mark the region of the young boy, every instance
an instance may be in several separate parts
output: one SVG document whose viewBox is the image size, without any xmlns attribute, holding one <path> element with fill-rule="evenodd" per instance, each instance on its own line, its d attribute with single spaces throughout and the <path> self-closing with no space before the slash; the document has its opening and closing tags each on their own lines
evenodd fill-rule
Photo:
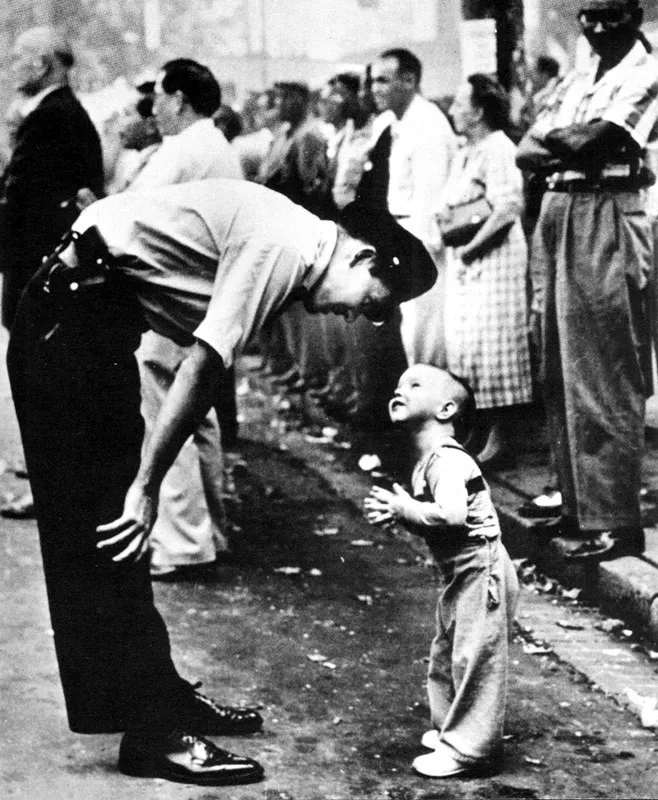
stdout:
<svg viewBox="0 0 658 800">
<path fill-rule="evenodd" d="M 375 485 L 365 502 L 368 518 L 372 525 L 398 520 L 411 530 L 425 538 L 436 561 L 440 579 L 437 613 L 437 632 L 431 646 L 428 676 L 428 693 L 433 729 L 423 734 L 422 744 L 433 752 L 416 757 L 412 767 L 422 775 L 437 778 L 494 771 L 501 756 L 508 669 L 508 648 L 519 588 L 514 568 L 500 539 L 500 527 L 486 483 L 476 462 L 459 443 L 465 439 L 476 407 L 472 391 L 463 381 L 444 370 L 425 365 L 414 365 L 402 375 L 388 409 L 393 422 L 403 425 L 412 436 L 417 459 L 412 478 L 413 497 L 396 483 L 391 492 Z"/>
</svg>

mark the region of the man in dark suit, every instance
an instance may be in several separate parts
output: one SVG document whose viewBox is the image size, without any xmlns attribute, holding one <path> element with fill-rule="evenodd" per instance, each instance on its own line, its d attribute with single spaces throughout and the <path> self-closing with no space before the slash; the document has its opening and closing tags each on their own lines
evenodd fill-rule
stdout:
<svg viewBox="0 0 658 800">
<path fill-rule="evenodd" d="M 13 137 L 13 153 L 0 182 L 0 271 L 2 275 L 1 323 L 10 331 L 20 298 L 29 280 L 77 216 L 76 193 L 83 187 L 88 187 L 97 196 L 102 196 L 104 179 L 101 145 L 98 135 L 89 117 L 69 87 L 68 76 L 75 59 L 68 43 L 49 26 L 29 29 L 18 37 L 12 56 L 12 70 L 15 76 L 16 88 L 23 100 L 16 106 L 20 121 Z M 0 513 L 3 517 L 28 518 L 34 515 L 32 495 L 28 492 L 20 498 L 2 506 Z"/>
<path fill-rule="evenodd" d="M 89 117 L 69 87 L 69 72 L 75 60 L 69 44 L 49 26 L 29 29 L 18 37 L 12 56 L 12 67 L 16 80 L 16 89 L 26 99 L 21 108 L 22 121 L 17 130 L 12 157 L 3 175 L 0 190 L 0 270 L 3 274 L 2 323 L 7 329 L 11 328 L 19 300 L 24 288 L 44 257 L 48 255 L 78 214 L 75 199 L 78 189 L 88 186 L 96 196 L 102 196 L 104 179 L 101 146 L 99 137 Z"/>
</svg>

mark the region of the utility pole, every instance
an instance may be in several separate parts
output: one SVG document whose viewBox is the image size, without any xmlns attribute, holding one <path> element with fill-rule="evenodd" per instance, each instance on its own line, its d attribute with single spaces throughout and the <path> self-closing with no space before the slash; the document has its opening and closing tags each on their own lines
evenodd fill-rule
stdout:
<svg viewBox="0 0 658 800">
<path fill-rule="evenodd" d="M 525 58 L 524 39 L 524 9 L 523 0 L 498 0 L 494 3 L 497 37 L 497 70 L 499 81 L 509 91 L 512 87 L 522 85 Z"/>
<path fill-rule="evenodd" d="M 517 85 L 521 84 L 523 79 L 519 73 L 523 70 L 524 54 L 524 9 L 523 0 L 462 0 L 462 16 L 464 20 L 474 20 L 491 19 L 495 20 L 496 34 L 496 70 L 498 78 L 503 86 L 508 90 Z"/>
</svg>

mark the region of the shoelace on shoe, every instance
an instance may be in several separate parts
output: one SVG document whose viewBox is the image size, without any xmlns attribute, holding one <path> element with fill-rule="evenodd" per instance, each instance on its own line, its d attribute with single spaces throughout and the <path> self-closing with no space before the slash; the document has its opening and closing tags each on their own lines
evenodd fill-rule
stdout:
<svg viewBox="0 0 658 800">
<path fill-rule="evenodd" d="M 258 715 L 253 709 L 228 707 L 219 705 L 214 701 L 197 690 L 202 686 L 202 682 L 199 682 L 193 686 L 195 697 L 201 702 L 207 706 L 218 716 L 222 719 L 228 722 L 239 722 L 248 719 L 257 719 Z"/>
</svg>

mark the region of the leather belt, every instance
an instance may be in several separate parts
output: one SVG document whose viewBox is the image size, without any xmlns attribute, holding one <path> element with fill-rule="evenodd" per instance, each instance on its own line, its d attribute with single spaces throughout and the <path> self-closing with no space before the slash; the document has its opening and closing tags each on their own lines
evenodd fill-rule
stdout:
<svg viewBox="0 0 658 800">
<path fill-rule="evenodd" d="M 636 179 L 626 178 L 606 178 L 598 180 L 577 179 L 573 180 L 547 180 L 547 191 L 575 193 L 581 192 L 585 193 L 606 192 L 637 192 L 646 185 Z"/>
<path fill-rule="evenodd" d="M 608 164 L 594 175 L 579 170 L 567 170 L 563 172 L 557 172 L 546 178 L 546 186 L 549 191 L 564 192 L 599 192 L 603 191 L 616 192 L 636 192 L 648 184 L 640 179 L 637 171 L 628 164 Z"/>
<path fill-rule="evenodd" d="M 566 170 L 562 172 L 555 172 L 548 178 L 558 181 L 589 180 L 597 179 L 596 180 L 612 178 L 631 178 L 635 172 L 629 164 L 607 164 L 594 175 L 580 170 Z"/>
</svg>

